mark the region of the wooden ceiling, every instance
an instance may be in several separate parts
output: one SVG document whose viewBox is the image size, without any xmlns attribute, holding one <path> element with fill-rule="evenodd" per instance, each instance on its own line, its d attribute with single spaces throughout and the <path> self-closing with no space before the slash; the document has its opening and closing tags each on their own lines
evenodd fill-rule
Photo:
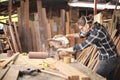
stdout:
<svg viewBox="0 0 120 80">
<path fill-rule="evenodd" d="M 45 7 L 53 7 L 58 8 L 56 7 L 61 7 L 61 8 L 65 6 L 69 6 L 67 5 L 68 1 L 87 1 L 85 2 L 91 1 L 89 2 L 93 1 L 92 2 L 95 0 L 43 0 L 42 2 L 44 3 L 42 4 L 44 8 Z M 0 16 L 3 15 L 8 15 L 8 1 L 4 1 L 6 2 L 0 2 Z M 17 9 L 17 7 L 21 6 L 20 5 L 20 1 L 22 0 L 13 0 L 13 8 L 12 6 L 13 10 L 12 14 L 13 12 L 13 14 L 16 13 Z M 36 12 L 36 1 L 38 0 L 29 0 L 30 2 L 30 12 L 34 12 L 34 9 Z M 100 2 L 104 2 L 102 1 L 106 2 L 113 1 L 111 0 L 97 0 Z M 26 0 L 24 0 L 24 1 L 25 1 Z"/>
</svg>

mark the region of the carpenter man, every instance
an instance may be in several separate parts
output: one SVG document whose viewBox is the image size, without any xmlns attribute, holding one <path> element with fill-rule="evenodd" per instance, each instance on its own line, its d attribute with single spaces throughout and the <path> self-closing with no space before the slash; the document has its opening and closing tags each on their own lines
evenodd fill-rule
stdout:
<svg viewBox="0 0 120 80">
<path fill-rule="evenodd" d="M 74 52 L 74 53 L 82 50 L 93 44 L 95 44 L 97 47 L 98 52 L 99 50 L 99 62 L 96 72 L 97 73 L 102 76 L 106 78 L 108 79 L 106 80 L 114 80 L 113 77 L 113 73 L 115 72 L 113 72 L 115 69 L 118 63 L 118 56 L 116 47 L 113 42 L 110 36 L 104 26 L 97 22 L 93 23 L 93 21 L 90 17 L 82 16 L 81 16 L 77 23 L 76 23 L 78 27 L 80 30 L 80 32 L 78 33 L 72 34 L 68 34 L 65 36 L 71 36 L 78 37 L 82 38 L 80 37 L 87 37 L 87 39 L 83 42 L 72 47 L 68 48 L 59 48 L 58 51 L 61 51 Z"/>
</svg>

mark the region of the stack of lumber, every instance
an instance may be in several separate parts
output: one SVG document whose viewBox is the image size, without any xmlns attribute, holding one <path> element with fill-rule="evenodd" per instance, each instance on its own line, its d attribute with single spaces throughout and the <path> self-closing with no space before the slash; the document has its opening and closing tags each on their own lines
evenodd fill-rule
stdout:
<svg viewBox="0 0 120 80">
<path fill-rule="evenodd" d="M 42 7 L 42 0 L 38 0 L 36 4 L 37 4 L 37 12 L 32 14 L 29 14 L 29 0 L 25 0 L 27 1 L 21 1 L 21 5 L 19 9 L 18 7 L 18 12 L 19 18 L 18 27 L 20 28 L 18 28 L 20 40 L 21 42 L 21 46 L 25 46 L 21 48 L 23 52 L 36 51 L 46 51 L 48 48 L 48 41 L 47 41 L 48 39 L 53 37 L 58 34 L 63 34 L 63 35 L 67 33 L 69 33 L 69 13 L 67 12 L 63 9 L 55 10 L 56 13 L 60 13 L 55 15 L 53 11 L 51 7 L 50 9 L 50 13 L 46 11 L 48 11 L 48 9 Z M 67 15 L 67 22 L 65 16 L 65 15 Z M 30 18 L 32 17 L 32 19 L 28 19 Z M 66 24 L 66 28 L 65 26 Z"/>
<path fill-rule="evenodd" d="M 21 46 L 20 40 L 19 37 L 17 27 L 15 22 L 14 25 L 7 25 L 9 26 L 5 25 L 4 26 L 3 30 L 6 37 L 6 40 L 9 45 L 10 49 L 14 52 L 16 53 L 17 52 L 21 52 L 22 51 Z"/>
</svg>

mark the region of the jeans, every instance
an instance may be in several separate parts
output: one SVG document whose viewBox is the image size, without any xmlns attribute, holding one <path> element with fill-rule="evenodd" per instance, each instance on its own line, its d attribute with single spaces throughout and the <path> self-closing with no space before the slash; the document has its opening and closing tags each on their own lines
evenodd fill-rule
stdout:
<svg viewBox="0 0 120 80">
<path fill-rule="evenodd" d="M 96 73 L 97 73 L 102 76 L 106 78 L 108 80 L 114 80 L 114 72 L 118 64 L 118 58 L 116 57 L 112 58 L 111 58 L 107 60 L 100 60 L 100 61 L 97 67 Z"/>
</svg>

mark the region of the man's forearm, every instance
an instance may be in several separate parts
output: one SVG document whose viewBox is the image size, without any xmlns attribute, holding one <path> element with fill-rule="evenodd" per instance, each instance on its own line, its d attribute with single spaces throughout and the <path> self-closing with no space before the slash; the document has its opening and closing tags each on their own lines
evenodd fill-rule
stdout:
<svg viewBox="0 0 120 80">
<path fill-rule="evenodd" d="M 64 36 L 69 37 L 79 37 L 79 33 L 75 33 L 71 34 L 67 34 Z"/>
</svg>

